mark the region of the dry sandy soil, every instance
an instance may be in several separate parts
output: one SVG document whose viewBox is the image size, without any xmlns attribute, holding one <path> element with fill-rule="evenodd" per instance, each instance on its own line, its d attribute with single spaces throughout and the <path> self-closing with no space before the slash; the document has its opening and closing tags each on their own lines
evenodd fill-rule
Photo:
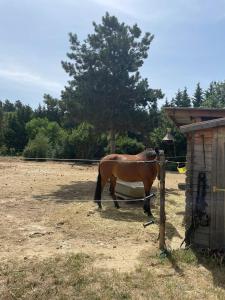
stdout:
<svg viewBox="0 0 225 300">
<path fill-rule="evenodd" d="M 158 200 L 155 201 L 153 212 L 156 218 L 156 223 L 144 229 L 142 225 L 147 219 L 142 210 L 141 203 L 127 203 L 123 201 L 119 210 L 115 209 L 112 201 L 105 202 L 103 210 L 99 212 L 92 200 L 94 192 L 97 172 L 97 166 L 83 165 L 74 165 L 70 163 L 44 162 L 25 162 L 19 159 L 11 159 L 1 158 L 0 163 L 0 245 L 1 249 L 0 258 L 3 262 L 16 257 L 26 260 L 35 258 L 40 259 L 58 254 L 83 252 L 96 255 L 99 259 L 95 260 L 95 264 L 109 268 L 114 268 L 121 272 L 131 270 L 135 267 L 142 252 L 158 247 Z M 166 181 L 167 191 L 167 230 L 166 234 L 168 248 L 178 248 L 184 235 L 184 230 L 182 225 L 184 208 L 184 192 L 177 190 L 177 182 L 184 182 L 184 176 L 176 173 L 168 173 Z M 107 187 L 104 192 L 103 199 L 111 200 Z"/>
<path fill-rule="evenodd" d="M 225 299 L 225 267 L 217 261 L 191 250 L 174 250 L 165 258 L 160 258 L 157 239 L 159 230 L 158 225 L 159 210 L 158 199 L 154 203 L 153 213 L 156 220 L 155 224 L 144 229 L 142 225 L 147 219 L 143 212 L 141 203 L 127 203 L 123 201 L 119 210 L 115 209 L 106 189 L 102 198 L 109 201 L 104 203 L 103 210 L 99 212 L 92 200 L 94 192 L 97 172 L 97 166 L 83 165 L 73 165 L 69 163 L 43 162 L 27 162 L 17 159 L 1 158 L 0 163 L 0 206 L 0 300 L 24 299 L 53 300 L 61 299 L 90 300 L 119 300 L 130 299 L 134 300 L 165 299 Z M 177 184 L 184 181 L 184 176 L 177 173 L 166 173 L 166 211 L 167 215 L 166 228 L 166 244 L 169 249 L 178 249 L 184 235 L 183 219 L 184 215 L 184 192 L 177 189 Z"/>
</svg>

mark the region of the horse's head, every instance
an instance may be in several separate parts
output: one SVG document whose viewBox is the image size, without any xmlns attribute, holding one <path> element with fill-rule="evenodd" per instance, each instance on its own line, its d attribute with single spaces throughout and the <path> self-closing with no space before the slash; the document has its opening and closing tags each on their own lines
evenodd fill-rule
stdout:
<svg viewBox="0 0 225 300">
<path fill-rule="evenodd" d="M 160 156 L 159 148 L 157 147 L 154 149 L 150 148 L 146 148 L 144 152 L 145 152 L 146 159 L 149 160 L 158 160 L 159 162 L 159 154 Z M 160 179 L 160 166 L 158 162 L 157 163 L 157 177 L 159 181 Z"/>
<path fill-rule="evenodd" d="M 147 160 L 152 160 L 156 159 L 157 155 L 157 151 L 151 148 L 146 148 L 144 152 Z"/>
<path fill-rule="evenodd" d="M 156 156 L 156 158 L 159 162 L 160 151 L 158 147 L 155 148 Z M 157 166 L 157 177 L 159 181 L 160 179 L 160 166 L 158 161 Z"/>
</svg>

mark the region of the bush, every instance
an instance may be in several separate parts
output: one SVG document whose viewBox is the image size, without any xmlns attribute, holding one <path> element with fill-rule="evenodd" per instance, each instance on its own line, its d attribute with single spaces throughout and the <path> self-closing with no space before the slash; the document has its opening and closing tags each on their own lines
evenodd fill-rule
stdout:
<svg viewBox="0 0 225 300">
<path fill-rule="evenodd" d="M 51 148 L 49 143 L 49 139 L 45 136 L 42 134 L 40 133 L 36 135 L 36 137 L 32 140 L 30 140 L 28 144 L 25 148 L 23 152 L 23 154 L 25 157 L 36 158 L 44 158 L 49 156 L 51 152 Z"/>
<path fill-rule="evenodd" d="M 133 139 L 127 136 L 120 136 L 116 138 L 116 151 L 117 153 L 126 154 L 136 154 L 141 152 L 145 149 L 144 145 L 140 142 L 139 142 L 135 139 Z"/>
<path fill-rule="evenodd" d="M 4 145 L 0 147 L 0 155 L 4 156 L 8 154 L 8 150 L 6 146 Z"/>
<path fill-rule="evenodd" d="M 97 139 L 94 130 L 93 126 L 88 123 L 85 122 L 80 124 L 77 128 L 72 131 L 72 133 L 69 138 L 70 144 L 70 145 L 74 147 L 75 155 L 76 158 L 93 158 L 96 146 L 97 146 Z"/>
<path fill-rule="evenodd" d="M 75 156 L 75 150 L 74 146 L 71 142 L 70 139 L 70 135 L 65 130 L 59 141 L 53 146 L 52 147 L 52 157 L 57 158 L 67 158 L 65 159 L 74 158 Z"/>
</svg>

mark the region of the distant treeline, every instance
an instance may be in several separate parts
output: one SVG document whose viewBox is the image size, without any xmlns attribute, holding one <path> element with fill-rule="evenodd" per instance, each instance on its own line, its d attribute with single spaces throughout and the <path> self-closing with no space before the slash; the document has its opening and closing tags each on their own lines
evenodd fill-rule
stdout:
<svg viewBox="0 0 225 300">
<path fill-rule="evenodd" d="M 93 124 L 84 120 L 78 123 L 76 115 L 71 116 L 66 109 L 62 100 L 53 99 L 50 95 L 45 95 L 43 105 L 39 105 L 37 109 L 32 109 L 29 105 L 25 105 L 20 101 L 12 102 L 8 100 L 0 101 L 0 155 L 24 155 L 28 157 L 80 158 L 99 158 L 110 152 L 109 145 L 109 137 L 107 131 L 96 129 Z M 175 146 L 177 155 L 185 155 L 185 147 L 186 143 L 185 139 L 167 118 L 164 112 L 164 106 L 185 107 L 189 106 L 202 107 L 225 107 L 225 82 L 212 82 L 207 90 L 202 90 L 198 83 L 194 94 L 191 98 L 187 92 L 186 87 L 183 91 L 179 90 L 171 101 L 166 100 L 165 105 L 159 110 L 156 105 L 145 112 L 145 117 L 142 121 L 138 118 L 133 123 L 142 123 L 130 130 L 124 130 L 116 134 L 116 152 L 121 153 L 129 153 L 133 154 L 143 150 L 146 147 L 153 147 L 158 146 L 165 149 L 162 139 L 166 133 L 167 128 L 172 128 L 172 133 L 175 137 Z M 171 149 L 165 148 L 169 155 L 173 155 L 174 148 L 171 145 Z"/>
</svg>

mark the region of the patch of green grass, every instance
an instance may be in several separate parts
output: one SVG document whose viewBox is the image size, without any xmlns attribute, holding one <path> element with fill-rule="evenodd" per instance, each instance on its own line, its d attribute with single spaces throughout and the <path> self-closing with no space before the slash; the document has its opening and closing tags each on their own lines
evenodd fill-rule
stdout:
<svg viewBox="0 0 225 300">
<path fill-rule="evenodd" d="M 63 257 L 63 256 L 45 260 L 41 262 L 17 262 L 1 265 L 0 273 L 0 277 L 3 278 L 4 287 L 3 292 L 3 299 L 49 299 L 100 299 L 131 299 L 130 292 L 123 280 L 115 273 L 104 272 L 93 267 L 92 264 L 94 259 L 88 255 L 84 254 L 77 254 Z M 129 277 L 127 274 L 126 281 Z"/>
<path fill-rule="evenodd" d="M 198 259 L 196 255 L 192 249 L 179 249 L 175 250 L 172 250 L 169 255 L 177 262 L 195 265 L 199 264 L 198 263 Z"/>
<path fill-rule="evenodd" d="M 1 299 L 38 299 L 45 300 L 58 299 L 62 300 L 67 299 L 86 300 L 109 300 L 113 299 L 117 300 L 142 299 L 190 299 L 194 297 L 198 294 L 200 299 L 206 298 L 208 294 L 212 298 L 213 296 L 225 299 L 225 294 L 224 290 L 215 286 L 208 284 L 203 275 L 202 286 L 196 282 L 196 275 L 199 279 L 197 260 L 194 254 L 191 250 L 177 250 L 171 252 L 170 256 L 164 259 L 160 259 L 156 253 L 149 254 L 142 257 L 142 262 L 134 271 L 127 273 L 120 273 L 114 270 L 102 269 L 93 266 L 94 257 L 84 254 L 63 255 L 41 261 L 28 260 L 26 261 L 16 261 L 5 264 L 0 264 L 1 294 Z M 217 284 L 222 284 L 223 280 L 222 272 L 216 272 Z M 186 277 L 185 271 L 193 273 L 193 278 Z"/>
</svg>

